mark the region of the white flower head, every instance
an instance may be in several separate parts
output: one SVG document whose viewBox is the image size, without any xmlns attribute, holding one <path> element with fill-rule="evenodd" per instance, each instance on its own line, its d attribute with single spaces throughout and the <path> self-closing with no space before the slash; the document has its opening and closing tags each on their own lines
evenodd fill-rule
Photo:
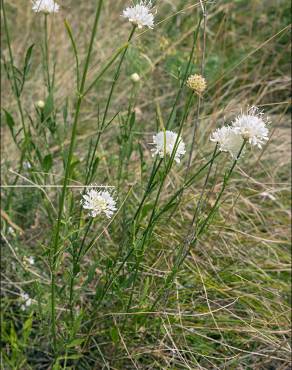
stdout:
<svg viewBox="0 0 292 370">
<path fill-rule="evenodd" d="M 152 29 L 154 26 L 154 17 L 152 13 L 151 14 L 152 6 L 152 1 L 142 0 L 137 4 L 126 8 L 123 12 L 122 16 L 129 19 L 129 21 L 133 23 L 138 26 L 139 30 L 140 29 L 144 26 L 146 26 Z"/>
<path fill-rule="evenodd" d="M 21 293 L 20 296 L 20 298 L 23 303 L 20 308 L 21 308 L 22 311 L 26 310 L 27 307 L 31 306 L 32 302 L 32 300 L 27 293 Z"/>
<path fill-rule="evenodd" d="M 166 130 L 167 131 L 161 131 L 157 133 L 157 134 L 153 136 L 153 142 L 152 144 L 156 146 L 151 151 L 153 152 L 153 156 L 157 154 L 162 158 L 163 158 L 165 154 L 171 156 L 174 149 L 176 149 L 174 160 L 178 163 L 180 163 L 180 160 L 182 156 L 186 153 L 185 146 L 185 145 L 181 137 L 178 138 L 178 142 L 177 139 L 178 135 L 174 132 Z"/>
<path fill-rule="evenodd" d="M 15 230 L 10 226 L 9 226 L 7 231 L 8 233 L 9 234 L 13 236 L 17 235 L 15 234 Z"/>
<path fill-rule="evenodd" d="M 221 151 L 225 152 L 229 152 L 233 158 L 236 158 L 243 144 L 243 138 L 240 133 L 237 132 L 233 127 L 229 126 L 224 126 L 221 128 L 219 128 L 215 130 L 212 134 L 210 138 L 211 141 L 218 143 L 219 149 Z"/>
<path fill-rule="evenodd" d="M 238 116 L 236 118 L 232 125 L 236 132 L 237 132 L 253 146 L 257 146 L 257 147 L 261 148 L 264 143 L 269 140 L 268 135 L 269 131 L 267 126 L 268 120 L 264 118 L 263 113 L 256 107 L 250 107 L 246 113 L 242 113 Z"/>
<path fill-rule="evenodd" d="M 116 205 L 116 201 L 110 192 L 106 190 L 97 190 L 94 188 L 89 188 L 83 196 L 81 203 L 84 209 L 90 210 L 90 216 L 95 217 L 103 213 L 108 217 L 106 218 L 111 218 L 117 209 Z"/>
<path fill-rule="evenodd" d="M 34 265 L 35 261 L 34 262 L 34 257 L 33 256 L 29 256 L 31 257 L 27 257 L 29 258 L 27 259 L 29 264 L 32 265 Z"/>
<path fill-rule="evenodd" d="M 56 13 L 58 12 L 60 7 L 59 6 L 54 0 L 32 0 L 32 10 L 35 12 L 43 12 L 47 14 L 52 13 Z"/>
</svg>

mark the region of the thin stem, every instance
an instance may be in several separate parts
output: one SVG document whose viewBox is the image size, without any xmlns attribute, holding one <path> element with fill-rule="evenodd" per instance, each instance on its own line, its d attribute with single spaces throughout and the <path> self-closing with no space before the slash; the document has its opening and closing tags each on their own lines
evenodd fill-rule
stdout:
<svg viewBox="0 0 292 370">
<path fill-rule="evenodd" d="M 22 126 L 25 137 L 27 137 L 26 127 L 25 126 L 24 119 L 24 115 L 20 98 L 18 90 L 15 72 L 14 67 L 14 60 L 11 45 L 8 26 L 5 7 L 4 4 L 4 0 L 2 0 L 2 7 L 4 23 L 4 26 L 6 37 L 9 53 L 11 67 L 13 79 L 14 89 L 14 94 L 16 98 L 19 112 L 20 114 Z"/>
<path fill-rule="evenodd" d="M 201 206 L 202 199 L 204 195 L 208 182 L 210 176 L 214 161 L 216 157 L 218 146 L 218 144 L 216 144 L 212 157 L 209 168 L 208 169 L 207 176 L 206 176 L 202 191 L 201 192 L 199 200 L 196 207 L 195 212 L 190 226 L 191 228 L 194 224 L 196 219 L 199 214 Z"/>
<path fill-rule="evenodd" d="M 185 183 L 171 198 L 167 203 L 165 207 L 163 207 L 156 217 L 155 220 L 159 218 L 166 210 L 167 209 L 169 204 L 174 202 L 183 192 L 185 189 L 192 185 L 194 181 L 209 165 L 212 161 L 220 155 L 220 152 L 217 152 L 216 156 L 208 161 L 204 166 L 203 166 L 186 182 Z"/>
<path fill-rule="evenodd" d="M 246 143 L 245 139 L 231 167 L 227 173 L 224 177 L 223 184 L 220 192 L 216 200 L 214 205 L 196 233 L 195 236 L 191 236 L 191 238 L 187 238 L 186 243 L 181 246 L 174 266 L 171 272 L 168 276 L 164 285 L 161 291 L 164 291 L 164 296 L 166 292 L 167 294 L 167 289 L 172 282 L 178 271 L 180 266 L 181 266 L 187 256 L 189 252 L 190 248 L 196 244 L 200 235 L 205 231 L 211 218 L 215 212 L 221 199 L 225 189 L 227 185 L 235 167 L 240 157 Z M 160 300 L 161 296 L 159 294 L 155 301 L 151 307 L 150 312 L 154 309 L 159 300 Z"/>
<path fill-rule="evenodd" d="M 153 228 L 153 222 L 156 210 L 163 187 L 168 174 L 170 172 L 175 156 L 179 143 L 181 131 L 187 118 L 188 113 L 193 97 L 193 92 L 189 96 L 189 97 L 185 106 L 183 117 L 179 128 L 177 136 L 176 141 L 173 148 L 172 153 L 168 162 L 156 196 L 152 211 L 148 225 L 143 236 L 141 249 L 140 254 L 136 261 L 134 277 L 132 284 L 132 288 L 130 297 L 127 306 L 127 312 L 128 312 L 133 298 L 135 282 L 138 275 L 138 271 L 143 258 L 146 240 L 148 239 L 152 232 Z"/>
<path fill-rule="evenodd" d="M 70 280 L 70 291 L 69 300 L 70 314 L 72 322 L 73 324 L 74 318 L 74 309 L 73 311 L 74 303 L 74 288 L 75 278 L 77 275 L 79 271 L 80 258 L 85 241 L 88 234 L 91 226 L 95 218 L 91 218 L 87 225 L 80 247 L 76 255 L 76 251 L 74 247 L 72 255 L 73 260 L 73 264 L 72 273 Z M 79 224 L 78 231 L 80 227 L 80 225 Z"/>
<path fill-rule="evenodd" d="M 224 178 L 222 187 L 220 192 L 216 200 L 214 205 L 203 223 L 198 232 L 194 241 L 196 241 L 199 236 L 204 232 L 205 228 L 209 221 L 212 216 L 216 210 L 217 206 L 219 203 L 226 187 L 235 167 L 239 158 L 240 158 L 242 152 L 246 143 L 246 140 L 244 140 L 239 152 L 234 161 L 230 169 L 227 174 Z"/>
<path fill-rule="evenodd" d="M 87 227 L 82 240 L 78 253 L 77 258 L 77 260 L 79 260 L 81 256 L 84 244 L 89 232 L 91 227 L 94 220 L 93 216 L 88 223 L 87 226 Z"/>
<path fill-rule="evenodd" d="M 89 92 L 100 79 L 107 70 L 115 61 L 118 57 L 124 50 L 124 49 L 128 48 L 129 44 L 128 41 L 127 43 L 117 50 L 113 56 L 111 57 L 109 61 L 106 65 L 96 77 L 83 94 L 83 96 L 86 96 Z"/>
<path fill-rule="evenodd" d="M 199 22 L 194 32 L 193 42 L 191 52 L 189 58 L 187 67 L 182 81 L 179 89 L 172 106 L 172 109 L 168 118 L 166 125 L 165 124 L 166 130 L 169 126 L 175 110 L 176 105 L 180 97 L 186 82 L 190 68 L 191 63 L 193 59 L 194 54 L 200 26 L 202 18 L 203 17 L 200 17 Z M 151 184 L 153 179 L 154 181 L 155 175 L 152 180 L 152 175 L 150 178 L 151 182 L 149 181 L 148 185 L 144 194 L 142 200 L 139 205 L 138 209 L 135 214 L 134 219 L 136 219 L 140 212 L 144 203 L 151 191 Z M 156 159 L 155 161 L 152 168 L 152 173 L 156 174 L 158 170 L 159 169 L 155 167 L 156 165 Z M 160 160 L 159 165 L 160 166 L 161 165 L 161 161 Z"/>
<path fill-rule="evenodd" d="M 134 25 L 129 36 L 128 41 L 125 48 L 124 49 L 122 55 L 115 73 L 113 81 L 111 87 L 110 92 L 107 99 L 106 105 L 101 124 L 101 130 L 103 130 L 104 126 L 105 126 L 108 112 L 113 93 L 120 74 L 121 67 L 122 65 L 128 49 L 129 44 L 133 36 L 136 29 L 136 25 L 135 27 Z M 88 180 L 88 179 L 94 160 L 99 140 L 96 140 L 91 159 L 86 178 L 86 185 Z M 92 85 L 87 89 L 86 93 L 89 89 L 90 89 Z"/>
<path fill-rule="evenodd" d="M 44 60 L 45 58 L 44 64 L 46 76 L 47 81 L 48 93 L 50 93 L 51 89 L 50 75 L 49 68 L 49 56 L 48 37 L 48 24 L 47 20 L 48 14 L 45 13 L 44 16 L 44 56 Z"/>
<path fill-rule="evenodd" d="M 202 101 L 201 96 L 198 96 L 197 109 L 196 116 L 193 127 L 192 141 L 191 146 L 188 162 L 186 172 L 186 176 L 187 178 L 190 169 L 195 142 L 197 130 L 198 127 L 200 122 L 200 118 L 201 102 Z M 202 3 L 205 1 L 201 0 L 200 0 L 201 8 L 202 6 L 203 22 L 203 47 L 202 51 L 201 70 L 201 74 L 203 77 L 205 67 L 205 63 L 206 43 L 206 31 L 207 19 L 206 6 Z"/>
<path fill-rule="evenodd" d="M 134 222 L 138 217 L 142 208 L 147 197 L 150 193 L 152 188 L 152 184 L 161 165 L 163 161 L 161 158 L 157 166 L 155 166 L 156 162 L 156 159 L 152 168 L 152 171 L 144 194 L 142 199 L 134 216 L 133 218 Z"/>
<path fill-rule="evenodd" d="M 2 0 L 2 9 L 3 13 L 4 27 L 8 48 L 11 68 L 12 72 L 12 76 L 13 84 L 11 84 L 13 93 L 16 99 L 18 109 L 21 121 L 22 128 L 24 135 L 24 142 L 23 147 L 21 151 L 20 163 L 18 172 L 21 173 L 26 154 L 29 138 L 26 129 L 23 110 L 17 85 L 16 77 L 14 67 L 14 59 L 10 41 L 9 30 L 6 13 L 6 10 L 4 4 L 4 0 Z M 5 207 L 9 208 L 10 201 L 12 196 L 12 189 L 8 195 L 7 206 Z M 13 185 L 16 185 L 18 181 L 19 176 L 16 176 L 13 182 Z"/>
<path fill-rule="evenodd" d="M 186 82 L 194 55 L 197 40 L 201 23 L 202 17 L 200 17 L 199 22 L 194 32 L 194 35 L 192 47 L 187 66 L 186 70 L 179 89 L 174 102 L 172 106 L 172 109 L 167 121 L 166 126 L 165 124 L 166 130 L 169 126 L 176 107 L 176 105 L 180 97 Z"/>
<path fill-rule="evenodd" d="M 91 174 L 91 169 L 95 156 L 95 155 L 102 131 L 105 125 L 106 120 L 109 107 L 116 83 L 120 74 L 121 67 L 123 62 L 130 42 L 134 34 L 136 27 L 134 26 L 131 31 L 130 35 L 128 39 L 128 42 L 125 47 L 120 49 L 111 60 L 111 63 L 106 66 L 99 75 L 98 78 L 102 75 L 109 66 L 117 57 L 123 49 L 123 53 L 122 55 L 116 71 L 109 95 L 107 101 L 106 107 L 100 127 L 99 133 L 97 136 L 95 144 L 91 158 L 90 164 L 87 171 L 85 184 L 87 184 L 90 178 Z M 83 250 L 83 246 L 86 238 L 90 230 L 92 224 L 93 218 L 88 224 L 85 234 L 78 253 L 76 263 L 79 263 Z M 72 288 L 70 288 L 70 304 L 72 307 L 73 297 L 74 281 L 75 277 L 71 276 L 71 282 Z M 97 80 L 96 78 L 94 81 L 85 92 L 83 96 L 93 87 Z M 92 244 L 95 241 L 93 240 L 85 250 L 84 254 L 90 249 Z M 73 316 L 73 309 L 71 309 L 71 319 Z M 80 216 L 79 221 L 80 223 Z"/>
<path fill-rule="evenodd" d="M 71 166 L 71 162 L 73 154 L 73 150 L 75 142 L 77 130 L 77 126 L 82 100 L 83 96 L 82 95 L 84 88 L 86 79 L 95 36 L 97 31 L 97 28 L 102 6 L 103 0 L 99 0 L 97 8 L 93 27 L 89 46 L 85 63 L 79 94 L 78 100 L 77 101 L 70 142 L 69 150 L 67 159 L 66 164 L 64 181 L 60 199 L 59 202 L 59 206 L 58 217 L 55 231 L 52 245 L 52 249 L 53 255 L 52 254 L 51 277 L 51 312 L 52 326 L 53 348 L 56 356 L 57 350 L 56 323 L 55 300 L 55 272 L 57 259 L 59 238 L 61 224 L 66 193 L 69 177 Z"/>
</svg>

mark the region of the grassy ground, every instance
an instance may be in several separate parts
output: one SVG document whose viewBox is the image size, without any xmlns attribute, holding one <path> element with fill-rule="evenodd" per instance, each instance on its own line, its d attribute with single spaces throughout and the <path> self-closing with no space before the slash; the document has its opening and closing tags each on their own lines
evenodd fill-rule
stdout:
<svg viewBox="0 0 292 370">
<path fill-rule="evenodd" d="M 289 89 L 290 83 L 289 26 L 289 1 L 207 1 L 205 75 L 209 87 L 202 101 L 191 172 L 195 173 L 214 149 L 209 140 L 210 132 L 225 122 L 230 122 L 240 110 L 248 105 L 257 105 L 270 116 L 270 140 L 262 151 L 250 150 L 239 163 L 224 195 L 223 202 L 207 232 L 189 252 L 171 287 L 165 291 L 155 308 L 151 309 L 173 265 L 179 247 L 185 238 L 204 184 L 203 176 L 185 191 L 175 213 L 167 212 L 156 222 L 136 277 L 134 270 L 137 256 L 131 256 L 110 286 L 104 299 L 98 307 L 96 299 L 128 251 L 133 219 L 153 163 L 149 143 L 160 124 L 165 123 L 172 107 L 180 79 L 186 67 L 192 41 L 192 34 L 201 13 L 200 4 L 192 1 L 167 0 L 157 2 L 156 29 L 137 33 L 129 49 L 115 93 L 109 117 L 119 114 L 102 135 L 97 154 L 99 161 L 94 182 L 119 186 L 118 191 L 120 211 L 112 223 L 97 221 L 89 236 L 99 236 L 90 253 L 85 256 L 76 279 L 75 296 L 75 316 L 73 322 L 68 312 L 70 257 L 69 248 L 74 222 L 74 203 L 80 199 L 78 190 L 70 191 L 66 204 L 62 235 L 63 251 L 58 267 L 57 284 L 57 322 L 59 357 L 53 368 L 85 369 L 289 369 L 290 358 L 290 142 Z M 50 267 L 46 258 L 55 219 L 49 220 L 46 211 L 49 201 L 57 208 L 57 189 L 19 189 L 11 191 L 2 189 L 2 369 L 53 369 L 50 324 Z M 60 184 L 63 176 L 63 154 L 68 149 L 72 118 L 76 96 L 74 59 L 63 21 L 65 16 L 71 26 L 79 48 L 80 61 L 84 60 L 94 15 L 94 2 L 79 2 L 63 0 L 61 13 L 49 19 L 50 54 L 56 62 L 54 105 L 58 135 L 48 133 L 46 143 L 34 133 L 34 142 L 43 157 L 51 154 L 52 166 L 48 165 L 48 176 L 36 160 L 32 168 L 23 170 L 21 175 L 33 181 Z M 43 80 L 41 44 L 43 35 L 40 16 L 32 13 L 30 4 L 23 0 L 16 2 L 7 0 L 6 7 L 15 64 L 21 67 L 27 47 L 35 43 L 30 72 L 22 97 L 27 123 L 36 116 L 35 102 L 48 99 Z M 96 133 L 98 110 L 103 111 L 113 74 L 113 66 L 85 99 L 79 122 L 71 181 L 83 184 L 86 167 L 86 154 L 92 138 Z M 97 74 L 103 64 L 128 37 L 130 26 L 119 16 L 126 2 L 109 0 L 105 2 L 89 72 L 89 81 Z M 122 119 L 127 113 L 129 97 L 134 88 L 135 122 L 133 145 L 128 164 L 118 184 Z M 7 125 L 3 123 L 1 152 L 2 183 L 11 184 L 15 177 L 11 170 L 18 171 L 19 152 L 12 140 Z M 212 171 L 202 212 L 206 215 L 213 205 L 222 184 L 224 170 L 230 162 L 227 155 L 222 155 Z M 180 165 L 174 166 L 164 185 L 160 203 L 161 208 L 183 182 L 187 159 Z M 12 114 L 18 127 L 17 105 L 2 66 L 2 107 Z M 192 127 L 198 107 L 195 100 L 182 134 L 189 150 L 192 139 Z M 204 33 L 201 27 L 191 71 L 198 73 L 202 62 Z M 184 90 L 170 127 L 176 130 L 181 118 L 187 94 Z M 140 228 L 145 230 L 154 201 L 154 194 L 143 208 Z M 33 300 L 32 306 L 22 311 L 20 296 L 25 291 Z M 141 81 L 135 87 L 129 77 L 135 72 L 141 76 Z M 7 40 L 3 35 L 3 59 L 8 59 Z M 35 261 L 32 266 L 28 260 L 31 255 Z M 28 184 L 22 177 L 18 184 Z"/>
</svg>

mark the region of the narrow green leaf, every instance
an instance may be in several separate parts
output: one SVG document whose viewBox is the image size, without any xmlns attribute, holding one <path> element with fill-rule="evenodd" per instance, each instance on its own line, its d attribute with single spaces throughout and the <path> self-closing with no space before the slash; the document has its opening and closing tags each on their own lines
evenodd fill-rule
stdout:
<svg viewBox="0 0 292 370">
<path fill-rule="evenodd" d="M 14 120 L 12 116 L 9 112 L 4 109 L 3 110 L 5 113 L 5 121 L 9 128 L 13 136 L 14 132 L 14 128 L 15 124 Z"/>
<path fill-rule="evenodd" d="M 80 338 L 79 338 L 72 340 L 68 345 L 67 343 L 66 347 L 69 348 L 80 346 L 84 341 L 84 339 Z"/>
<path fill-rule="evenodd" d="M 44 171 L 45 172 L 49 172 L 53 165 L 53 159 L 51 154 L 49 154 L 45 156 L 42 163 L 42 167 Z"/>
<path fill-rule="evenodd" d="M 54 110 L 54 105 L 52 93 L 51 95 L 50 93 L 46 100 L 43 112 L 44 112 L 44 120 L 46 120 Z"/>
<path fill-rule="evenodd" d="M 80 75 L 79 70 L 79 62 L 78 53 L 75 41 L 73 35 L 71 27 L 66 19 L 65 19 L 64 23 L 71 42 L 75 58 L 76 63 L 77 81 L 77 91 L 79 88 Z"/>
<path fill-rule="evenodd" d="M 31 63 L 31 58 L 34 45 L 33 43 L 28 49 L 26 53 L 24 65 L 23 72 L 23 84 L 26 78 L 26 74 L 27 75 L 30 69 Z"/>
</svg>

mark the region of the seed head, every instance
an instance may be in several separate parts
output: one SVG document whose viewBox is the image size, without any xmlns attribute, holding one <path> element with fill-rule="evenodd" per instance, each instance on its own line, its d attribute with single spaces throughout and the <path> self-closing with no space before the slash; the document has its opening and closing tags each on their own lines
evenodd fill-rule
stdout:
<svg viewBox="0 0 292 370">
<path fill-rule="evenodd" d="M 189 76 L 187 80 L 187 86 L 191 89 L 195 91 L 196 93 L 201 94 L 204 92 L 207 86 L 207 84 L 205 78 L 200 75 L 196 74 Z"/>
</svg>

